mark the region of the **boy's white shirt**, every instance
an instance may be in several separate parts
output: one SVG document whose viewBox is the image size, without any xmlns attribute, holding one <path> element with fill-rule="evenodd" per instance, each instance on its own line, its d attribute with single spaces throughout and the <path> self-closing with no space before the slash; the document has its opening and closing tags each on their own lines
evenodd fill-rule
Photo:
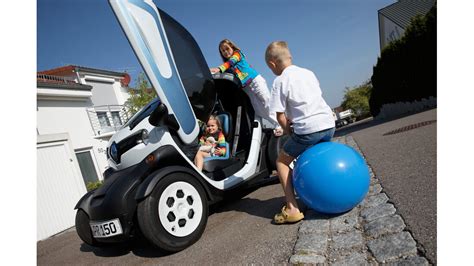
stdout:
<svg viewBox="0 0 474 266">
<path fill-rule="evenodd" d="M 276 77 L 273 83 L 270 104 L 270 112 L 280 112 L 285 113 L 286 117 L 293 123 L 293 129 L 295 134 L 302 135 L 308 134 L 335 127 L 335 123 L 331 108 L 327 104 L 323 98 L 318 79 L 312 71 L 294 65 L 290 65 L 284 69 L 280 76 Z"/>
</svg>

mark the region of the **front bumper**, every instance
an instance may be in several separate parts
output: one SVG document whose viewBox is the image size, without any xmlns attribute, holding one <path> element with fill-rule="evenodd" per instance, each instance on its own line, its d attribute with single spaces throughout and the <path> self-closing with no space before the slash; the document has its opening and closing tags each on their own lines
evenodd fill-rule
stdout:
<svg viewBox="0 0 474 266">
<path fill-rule="evenodd" d="M 138 202 L 135 198 L 136 190 L 142 182 L 149 174 L 151 170 L 145 162 L 136 165 L 120 171 L 108 171 L 103 185 L 97 189 L 88 193 L 82 197 L 76 206 L 76 209 L 82 209 L 89 217 L 89 222 L 100 222 L 119 218 L 123 233 L 122 234 L 104 238 L 93 238 L 99 242 L 122 242 L 135 235 L 136 220 L 135 216 Z"/>
</svg>

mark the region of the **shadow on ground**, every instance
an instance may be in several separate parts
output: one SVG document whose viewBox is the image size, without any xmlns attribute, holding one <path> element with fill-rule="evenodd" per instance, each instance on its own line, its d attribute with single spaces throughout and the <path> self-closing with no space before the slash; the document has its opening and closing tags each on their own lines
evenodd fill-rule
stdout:
<svg viewBox="0 0 474 266">
<path fill-rule="evenodd" d="M 419 113 L 431 110 L 436 108 L 431 108 L 433 109 L 425 109 L 418 112 L 415 112 L 407 113 L 389 118 L 388 118 L 381 120 L 374 120 L 373 118 L 369 118 L 359 121 L 361 122 L 356 122 L 356 124 L 351 124 L 347 126 L 337 129 L 334 135 L 334 137 L 339 137 L 343 136 L 348 135 L 354 132 L 366 129 L 367 128 L 372 127 L 386 123 L 409 116 Z"/>
</svg>

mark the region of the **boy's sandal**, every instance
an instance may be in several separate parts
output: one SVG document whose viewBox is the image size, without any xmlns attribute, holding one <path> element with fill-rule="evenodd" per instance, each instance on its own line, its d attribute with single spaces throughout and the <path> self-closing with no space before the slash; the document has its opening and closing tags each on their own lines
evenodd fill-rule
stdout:
<svg viewBox="0 0 474 266">
<path fill-rule="evenodd" d="M 274 217 L 274 221 L 276 224 L 295 223 L 300 221 L 304 218 L 304 214 L 301 212 L 300 212 L 296 214 L 289 215 L 286 211 L 286 206 L 283 206 L 281 213 L 276 214 Z"/>
</svg>

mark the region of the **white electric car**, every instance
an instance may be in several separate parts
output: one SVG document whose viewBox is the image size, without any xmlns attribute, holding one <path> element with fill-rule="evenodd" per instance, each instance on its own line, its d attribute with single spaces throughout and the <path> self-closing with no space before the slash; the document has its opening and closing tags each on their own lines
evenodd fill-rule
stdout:
<svg viewBox="0 0 474 266">
<path fill-rule="evenodd" d="M 140 233 L 156 247 L 174 252 L 184 249 L 199 239 L 207 223 L 209 205 L 252 187 L 278 180 L 270 175 L 275 166 L 275 161 L 282 139 L 273 136 L 272 130 L 262 128 L 262 121 L 256 117 L 248 96 L 242 89 L 239 81 L 231 74 L 211 74 L 199 47 L 189 32 L 172 18 L 153 4 L 151 0 L 110 0 L 111 6 L 135 53 L 158 96 L 129 120 L 109 141 L 107 151 L 109 167 L 104 173 L 104 183 L 101 187 L 86 194 L 77 202 L 76 229 L 81 239 L 88 244 L 95 246 L 124 241 Z M 216 114 L 222 123 L 228 147 L 226 156 L 208 159 L 202 172 L 195 167 L 193 160 L 198 148 L 198 139 L 202 131 L 197 120 L 206 121 L 211 114 Z"/>
</svg>

